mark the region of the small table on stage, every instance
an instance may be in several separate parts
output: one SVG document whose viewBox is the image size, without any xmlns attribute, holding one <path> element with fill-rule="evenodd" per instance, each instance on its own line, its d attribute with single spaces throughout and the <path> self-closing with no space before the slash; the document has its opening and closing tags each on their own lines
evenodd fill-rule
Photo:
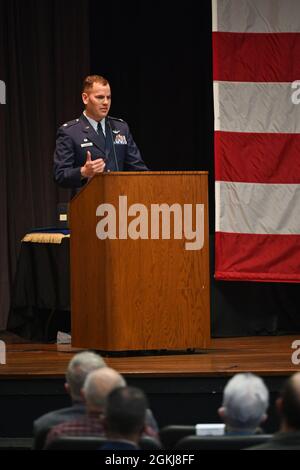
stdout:
<svg viewBox="0 0 300 470">
<path fill-rule="evenodd" d="M 55 340 L 58 330 L 70 332 L 70 269 L 69 265 L 70 235 L 68 230 L 61 230 L 54 229 L 29 233 L 22 240 L 12 294 L 7 330 L 13 332 L 26 339 L 41 341 Z"/>
</svg>

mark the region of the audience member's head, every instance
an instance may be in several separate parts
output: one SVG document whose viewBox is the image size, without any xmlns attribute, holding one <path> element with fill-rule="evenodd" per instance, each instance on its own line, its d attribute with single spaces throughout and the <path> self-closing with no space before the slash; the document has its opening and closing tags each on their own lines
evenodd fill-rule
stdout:
<svg viewBox="0 0 300 470">
<path fill-rule="evenodd" d="M 300 431 L 300 372 L 299 372 L 292 375 L 285 383 L 280 397 L 277 401 L 277 408 L 281 417 L 281 431 Z"/>
<path fill-rule="evenodd" d="M 81 352 L 73 356 L 73 357 L 69 363 L 66 373 L 66 382 L 65 386 L 66 390 L 70 395 L 74 402 L 78 401 L 82 401 L 81 389 L 82 389 L 87 376 L 90 372 L 95 370 L 106 366 L 105 362 L 101 356 L 93 352 L 85 351 L 86 352 Z"/>
<path fill-rule="evenodd" d="M 88 375 L 84 384 L 83 389 L 83 393 L 87 408 L 88 412 L 95 411 L 103 411 L 106 401 L 107 397 L 113 389 L 127 386 L 125 380 L 118 372 L 111 368 L 107 367 L 103 367 L 103 368 L 95 370 Z"/>
<path fill-rule="evenodd" d="M 146 411 L 148 407 L 147 399 L 142 390 L 132 387 L 123 387 L 112 391 L 107 398 L 107 401 L 105 409 L 105 420 L 107 437 L 111 439 L 128 440 L 137 444 L 145 427 Z"/>
<path fill-rule="evenodd" d="M 222 406 L 219 410 L 219 414 L 226 425 L 226 433 L 245 433 L 250 434 L 255 433 L 259 426 L 267 417 L 266 413 L 269 403 L 269 392 L 261 378 L 251 373 L 240 373 L 231 378 L 224 389 Z"/>
</svg>

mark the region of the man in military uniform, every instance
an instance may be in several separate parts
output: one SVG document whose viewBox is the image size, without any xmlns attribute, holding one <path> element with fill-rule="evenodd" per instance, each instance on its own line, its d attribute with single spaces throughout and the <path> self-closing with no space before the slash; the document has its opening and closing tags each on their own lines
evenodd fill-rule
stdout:
<svg viewBox="0 0 300 470">
<path fill-rule="evenodd" d="M 54 179 L 59 185 L 69 188 L 79 188 L 85 184 L 88 179 L 99 173 L 114 171 L 147 171 L 148 169 L 142 159 L 138 148 L 133 139 L 128 126 L 123 120 L 108 116 L 111 103 L 111 92 L 109 82 L 102 76 L 94 75 L 85 78 L 83 85 L 82 99 L 86 109 L 79 118 L 69 122 L 60 127 L 57 134 L 56 148 L 54 155 Z"/>
</svg>

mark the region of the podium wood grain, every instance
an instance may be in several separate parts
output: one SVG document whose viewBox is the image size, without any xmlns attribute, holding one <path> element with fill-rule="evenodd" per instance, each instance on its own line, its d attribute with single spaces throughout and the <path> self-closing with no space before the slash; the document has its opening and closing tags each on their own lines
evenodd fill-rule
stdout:
<svg viewBox="0 0 300 470">
<path fill-rule="evenodd" d="M 71 235 L 71 301 L 72 323 L 72 345 L 76 347 L 92 348 L 107 351 L 152 350 L 164 349 L 173 350 L 208 347 L 210 338 L 209 263 L 207 172 L 156 172 L 136 173 L 130 172 L 105 174 L 94 177 L 72 201 L 70 211 Z M 205 208 L 204 247 L 200 250 L 185 250 L 186 239 L 175 240 L 171 239 L 144 240 L 120 239 L 99 240 L 96 235 L 96 226 L 100 219 L 96 214 L 96 208 L 103 203 L 111 203 L 117 208 L 119 204 L 119 195 L 128 197 L 128 207 L 135 203 L 145 204 L 150 214 L 151 204 L 204 204 Z M 195 210 L 193 210 L 193 221 L 195 225 Z M 151 227 L 149 214 L 149 232 Z M 127 217 L 129 222 L 134 218 Z"/>
</svg>

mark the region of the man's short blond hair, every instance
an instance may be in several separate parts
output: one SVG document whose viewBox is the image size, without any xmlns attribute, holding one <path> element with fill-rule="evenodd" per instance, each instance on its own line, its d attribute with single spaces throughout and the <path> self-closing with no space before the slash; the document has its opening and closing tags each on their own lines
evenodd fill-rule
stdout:
<svg viewBox="0 0 300 470">
<path fill-rule="evenodd" d="M 88 75 L 83 81 L 83 83 L 82 92 L 86 92 L 90 90 L 93 86 L 94 83 L 99 83 L 103 85 L 104 86 L 109 85 L 109 83 L 107 79 L 102 76 L 98 75 Z"/>
</svg>

